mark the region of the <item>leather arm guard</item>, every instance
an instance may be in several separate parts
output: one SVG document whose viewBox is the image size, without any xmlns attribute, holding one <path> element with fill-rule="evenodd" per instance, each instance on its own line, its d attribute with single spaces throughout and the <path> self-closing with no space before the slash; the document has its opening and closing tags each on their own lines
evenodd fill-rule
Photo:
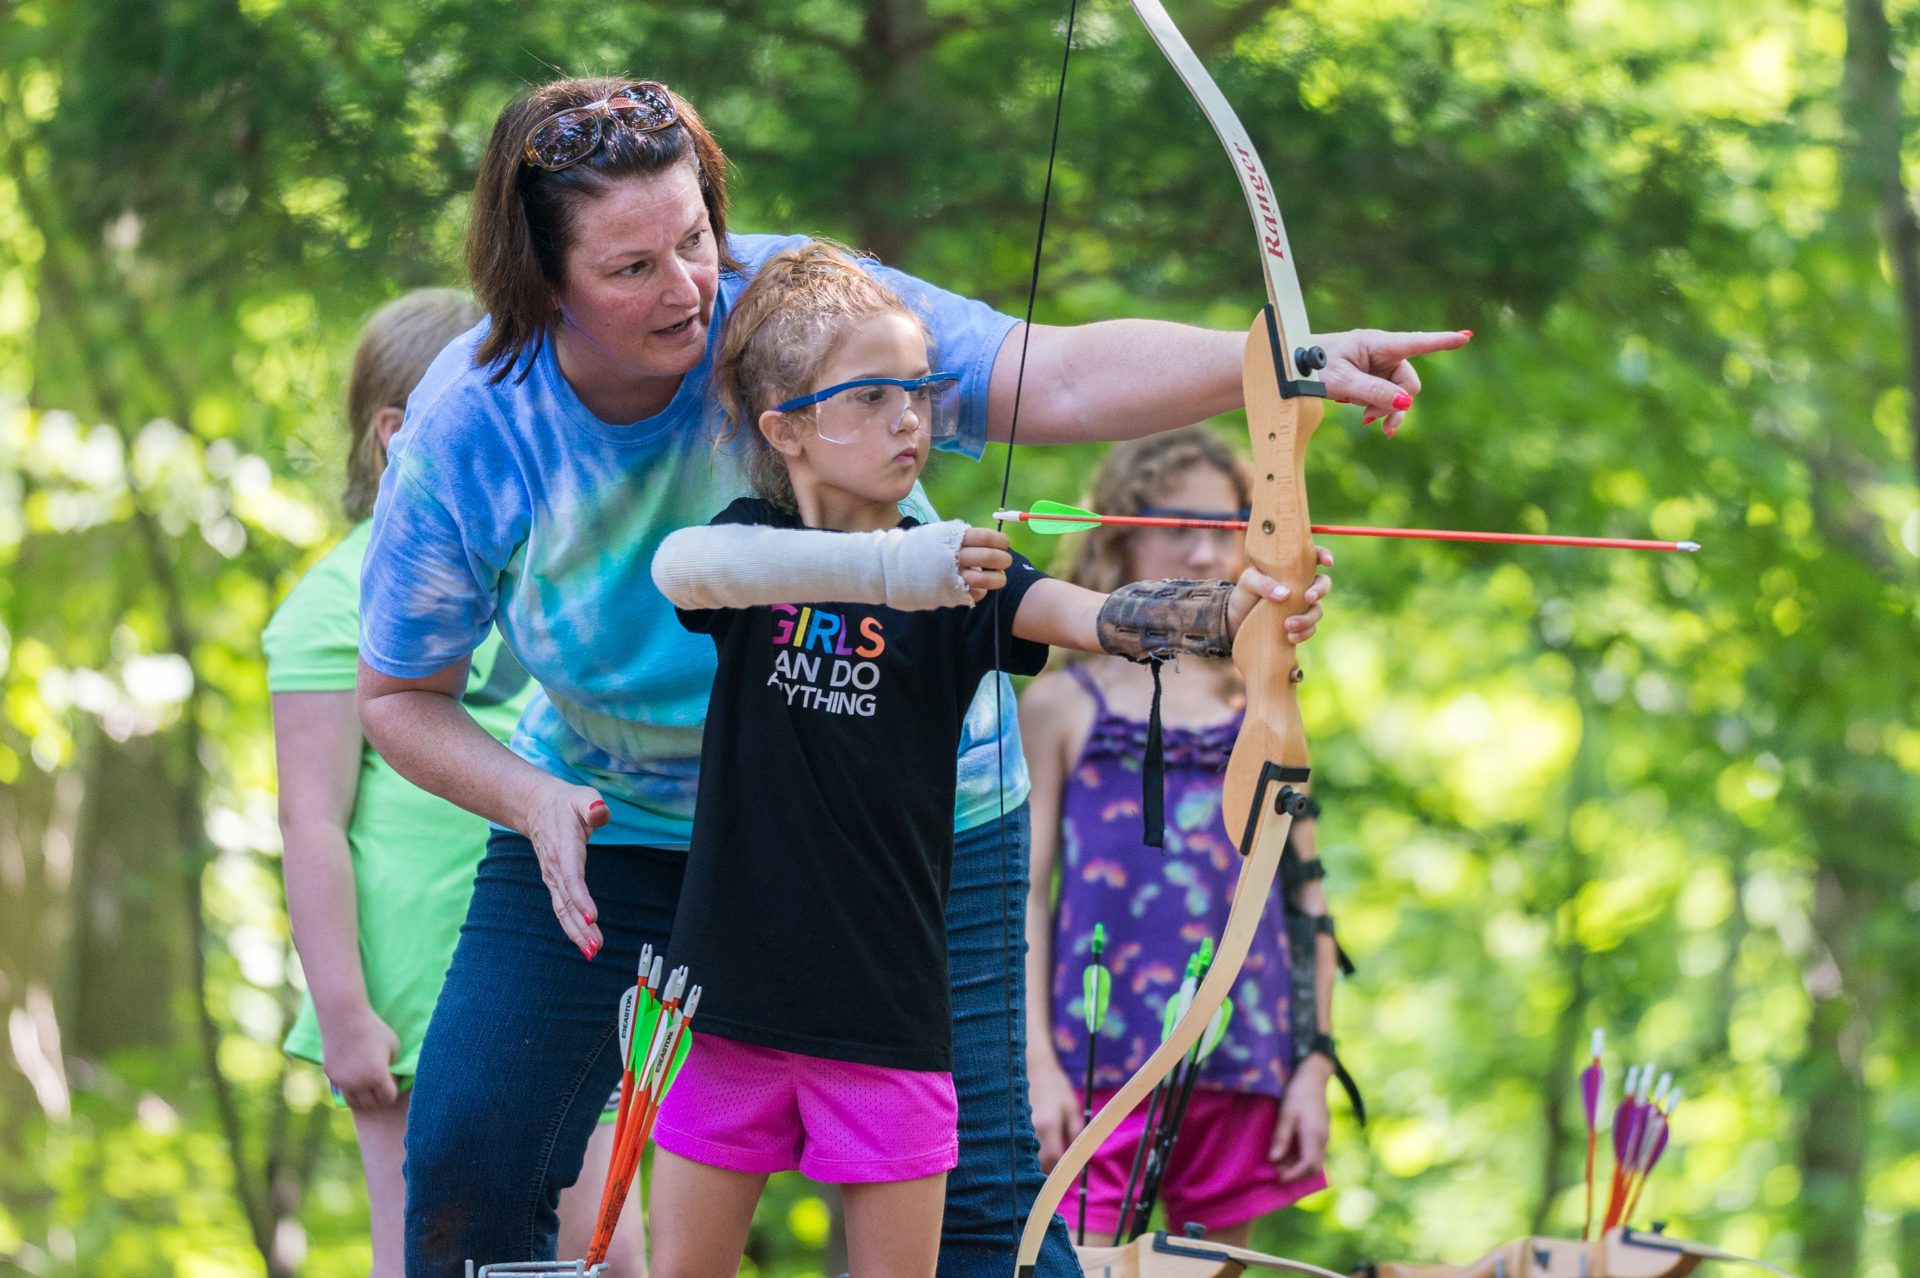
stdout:
<svg viewBox="0 0 1920 1278">
<path fill-rule="evenodd" d="M 1331 914 L 1309 914 L 1297 904 L 1300 888 L 1325 876 L 1325 865 L 1317 859 L 1308 861 L 1298 855 L 1290 838 L 1282 854 L 1280 871 L 1291 984 L 1290 1017 L 1295 1065 L 1317 1051 L 1327 1057 L 1362 1126 L 1366 1123 L 1366 1110 L 1358 1086 L 1339 1058 L 1332 1035 L 1320 1028 L 1317 984 L 1319 935 L 1331 937 L 1341 974 L 1352 976 L 1355 967 L 1338 942 Z M 1309 799 L 1308 817 L 1317 816 L 1320 808 Z"/>
<path fill-rule="evenodd" d="M 1096 618 L 1096 636 L 1104 652 L 1152 667 L 1153 687 L 1146 746 L 1142 762 L 1142 839 L 1146 845 L 1164 849 L 1164 758 L 1161 727 L 1161 664 L 1184 653 L 1205 657 L 1231 657 L 1233 646 L 1228 624 L 1228 606 L 1233 588 L 1232 583 L 1184 580 L 1128 583 L 1109 594 Z"/>
<path fill-rule="evenodd" d="M 1112 592 L 1099 611 L 1096 626 L 1098 640 L 1105 652 L 1137 662 L 1161 661 L 1184 654 L 1206 657 L 1231 657 L 1232 641 L 1228 627 L 1228 605 L 1234 585 L 1226 582 L 1167 580 L 1130 583 Z"/>
</svg>

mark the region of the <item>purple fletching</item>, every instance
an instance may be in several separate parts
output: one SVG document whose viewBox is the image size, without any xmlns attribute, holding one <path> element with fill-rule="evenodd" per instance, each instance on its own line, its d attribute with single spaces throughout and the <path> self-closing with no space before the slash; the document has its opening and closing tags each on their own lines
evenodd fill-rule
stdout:
<svg viewBox="0 0 1920 1278">
<path fill-rule="evenodd" d="M 1639 1067 L 1630 1066 L 1620 1100 L 1614 1112 L 1611 1133 L 1616 1166 L 1624 1166 L 1631 1147 L 1628 1142 L 1629 1130 L 1634 1109 L 1634 1092 Z"/>
<path fill-rule="evenodd" d="M 1653 1113 L 1651 1105 L 1644 1100 L 1637 1099 L 1629 1122 L 1628 1145 L 1629 1156 L 1628 1163 L 1630 1169 L 1639 1169 L 1639 1158 L 1644 1152 L 1644 1143 L 1649 1122 Z"/>
<path fill-rule="evenodd" d="M 1671 1119 L 1681 1100 L 1681 1092 L 1676 1088 L 1670 1099 L 1668 1106 L 1660 1115 L 1658 1121 L 1658 1132 L 1648 1159 L 1646 1169 L 1649 1173 L 1658 1162 L 1667 1145 L 1671 1129 Z"/>
<path fill-rule="evenodd" d="M 1596 1129 L 1600 1095 L 1604 1074 L 1601 1067 L 1596 1062 L 1582 1071 L 1580 1077 L 1583 1102 L 1586 1122 L 1589 1130 Z"/>
</svg>

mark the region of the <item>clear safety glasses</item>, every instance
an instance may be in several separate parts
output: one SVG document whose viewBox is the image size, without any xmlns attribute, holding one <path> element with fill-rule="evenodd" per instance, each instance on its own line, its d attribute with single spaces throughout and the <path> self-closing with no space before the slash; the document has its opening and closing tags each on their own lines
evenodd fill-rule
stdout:
<svg viewBox="0 0 1920 1278">
<path fill-rule="evenodd" d="M 828 443 L 851 444 L 900 431 L 909 411 L 934 444 L 956 437 L 958 400 L 954 392 L 960 375 L 949 372 L 940 372 L 913 379 L 873 377 L 850 380 L 778 405 L 775 411 L 786 413 L 814 406 L 817 435 Z"/>
</svg>

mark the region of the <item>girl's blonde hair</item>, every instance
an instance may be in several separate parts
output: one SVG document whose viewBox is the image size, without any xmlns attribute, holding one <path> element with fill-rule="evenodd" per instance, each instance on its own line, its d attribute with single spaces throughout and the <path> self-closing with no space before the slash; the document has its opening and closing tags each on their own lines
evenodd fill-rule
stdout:
<svg viewBox="0 0 1920 1278">
<path fill-rule="evenodd" d="M 351 439 L 342 507 L 348 518 L 356 523 L 370 516 L 387 457 L 373 421 L 383 407 L 402 407 L 441 349 L 480 320 L 481 311 L 471 298 L 455 289 L 434 288 L 412 291 L 378 309 L 363 327 L 353 356 L 346 400 L 346 417 Z"/>
<path fill-rule="evenodd" d="M 1234 488 L 1237 504 L 1243 507 L 1251 502 L 1251 478 L 1244 462 L 1232 448 L 1204 426 L 1192 426 L 1120 444 L 1110 449 L 1096 474 L 1090 498 L 1093 509 L 1103 514 L 1133 516 L 1156 504 L 1188 472 L 1197 467 L 1209 467 L 1226 477 Z M 1066 578 L 1088 589 L 1109 593 L 1134 579 L 1128 554 L 1132 529 L 1103 525 L 1080 535 L 1072 548 Z"/>
<path fill-rule="evenodd" d="M 783 457 L 771 447 L 757 427 L 760 415 L 781 402 L 806 394 L 841 342 L 858 326 L 879 315 L 896 313 L 908 317 L 925 335 L 925 325 L 896 292 L 863 268 L 855 252 L 831 240 L 817 240 L 770 256 L 732 308 L 716 360 L 714 388 L 726 420 L 721 442 L 732 441 L 743 433 L 748 476 L 757 494 L 790 511 L 797 505 Z"/>
</svg>

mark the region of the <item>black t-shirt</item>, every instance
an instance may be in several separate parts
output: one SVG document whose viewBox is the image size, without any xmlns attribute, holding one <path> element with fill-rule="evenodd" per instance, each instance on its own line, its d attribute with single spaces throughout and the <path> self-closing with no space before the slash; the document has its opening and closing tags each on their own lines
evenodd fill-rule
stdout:
<svg viewBox="0 0 1920 1278">
<path fill-rule="evenodd" d="M 944 912 L 952 857 L 957 754 L 966 713 L 983 677 L 994 669 L 996 608 L 990 595 L 977 606 L 910 612 L 870 604 L 822 603 L 678 612 L 683 626 L 714 638 L 719 662 L 707 714 L 691 848 L 669 954 L 704 989 L 696 1029 L 730 1039 L 819 1057 L 913 1070 L 951 1070 L 951 1010 Z M 998 608 L 1002 669 L 1014 674 L 1036 674 L 1046 661 L 1047 646 L 1013 638 L 1012 623 L 1023 595 L 1043 574 L 1016 553 Z M 711 522 L 803 528 L 799 518 L 760 499 L 740 499 Z"/>
</svg>

